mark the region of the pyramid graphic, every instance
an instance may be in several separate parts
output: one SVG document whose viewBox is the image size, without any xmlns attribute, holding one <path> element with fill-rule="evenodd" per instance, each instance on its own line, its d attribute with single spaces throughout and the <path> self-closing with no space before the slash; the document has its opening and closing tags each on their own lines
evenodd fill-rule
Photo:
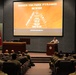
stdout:
<svg viewBox="0 0 76 75">
<path fill-rule="evenodd" d="M 47 28 L 46 21 L 43 15 L 37 12 L 33 12 L 30 17 L 26 24 L 26 27 L 29 28 Z"/>
</svg>

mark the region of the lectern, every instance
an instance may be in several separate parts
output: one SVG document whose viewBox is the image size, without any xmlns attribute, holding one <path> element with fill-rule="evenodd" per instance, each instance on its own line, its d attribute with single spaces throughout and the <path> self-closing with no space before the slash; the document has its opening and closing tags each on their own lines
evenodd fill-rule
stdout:
<svg viewBox="0 0 76 75">
<path fill-rule="evenodd" d="M 46 54 L 49 55 L 53 55 L 55 51 L 59 50 L 58 49 L 58 44 L 51 43 L 47 43 L 47 49 Z"/>
</svg>

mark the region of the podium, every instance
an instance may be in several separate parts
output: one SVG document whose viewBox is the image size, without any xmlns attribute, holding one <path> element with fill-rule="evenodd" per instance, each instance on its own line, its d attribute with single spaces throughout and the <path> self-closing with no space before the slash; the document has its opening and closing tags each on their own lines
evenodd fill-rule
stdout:
<svg viewBox="0 0 76 75">
<path fill-rule="evenodd" d="M 49 55 L 53 55 L 55 51 L 58 52 L 58 44 L 51 43 L 47 43 L 47 49 L 46 54 Z"/>
</svg>

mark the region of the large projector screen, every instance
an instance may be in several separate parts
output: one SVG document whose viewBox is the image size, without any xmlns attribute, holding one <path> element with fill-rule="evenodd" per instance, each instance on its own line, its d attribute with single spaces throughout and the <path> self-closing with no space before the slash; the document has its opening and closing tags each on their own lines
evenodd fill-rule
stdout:
<svg viewBox="0 0 76 75">
<path fill-rule="evenodd" d="M 63 0 L 50 0 L 48 1 L 33 1 L 29 2 L 31 1 L 27 2 L 28 1 L 24 2 L 15 2 L 14 0 L 13 5 L 13 12 L 14 14 L 13 19 L 14 19 L 13 23 L 14 21 L 13 25 L 14 23 L 13 28 L 13 32 L 14 36 L 63 36 Z"/>
</svg>

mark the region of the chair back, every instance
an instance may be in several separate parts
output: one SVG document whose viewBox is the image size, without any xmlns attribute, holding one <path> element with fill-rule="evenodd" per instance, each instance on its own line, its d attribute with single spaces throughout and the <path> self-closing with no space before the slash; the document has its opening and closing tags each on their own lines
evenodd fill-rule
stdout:
<svg viewBox="0 0 76 75">
<path fill-rule="evenodd" d="M 7 73 L 9 75 L 20 75 L 17 73 L 20 73 L 20 66 L 15 64 L 16 63 L 8 62 L 4 62 L 3 65 L 3 72 Z"/>
<path fill-rule="evenodd" d="M 29 60 L 25 57 L 23 59 L 22 57 L 19 61 L 23 64 L 22 65 L 27 61 Z"/>
<path fill-rule="evenodd" d="M 59 73 L 56 75 L 68 75 L 68 74 L 73 72 L 74 71 L 74 67 L 72 62 L 68 60 L 61 60 L 59 63 L 58 68 L 59 66 L 59 69 L 57 73 Z"/>
</svg>

